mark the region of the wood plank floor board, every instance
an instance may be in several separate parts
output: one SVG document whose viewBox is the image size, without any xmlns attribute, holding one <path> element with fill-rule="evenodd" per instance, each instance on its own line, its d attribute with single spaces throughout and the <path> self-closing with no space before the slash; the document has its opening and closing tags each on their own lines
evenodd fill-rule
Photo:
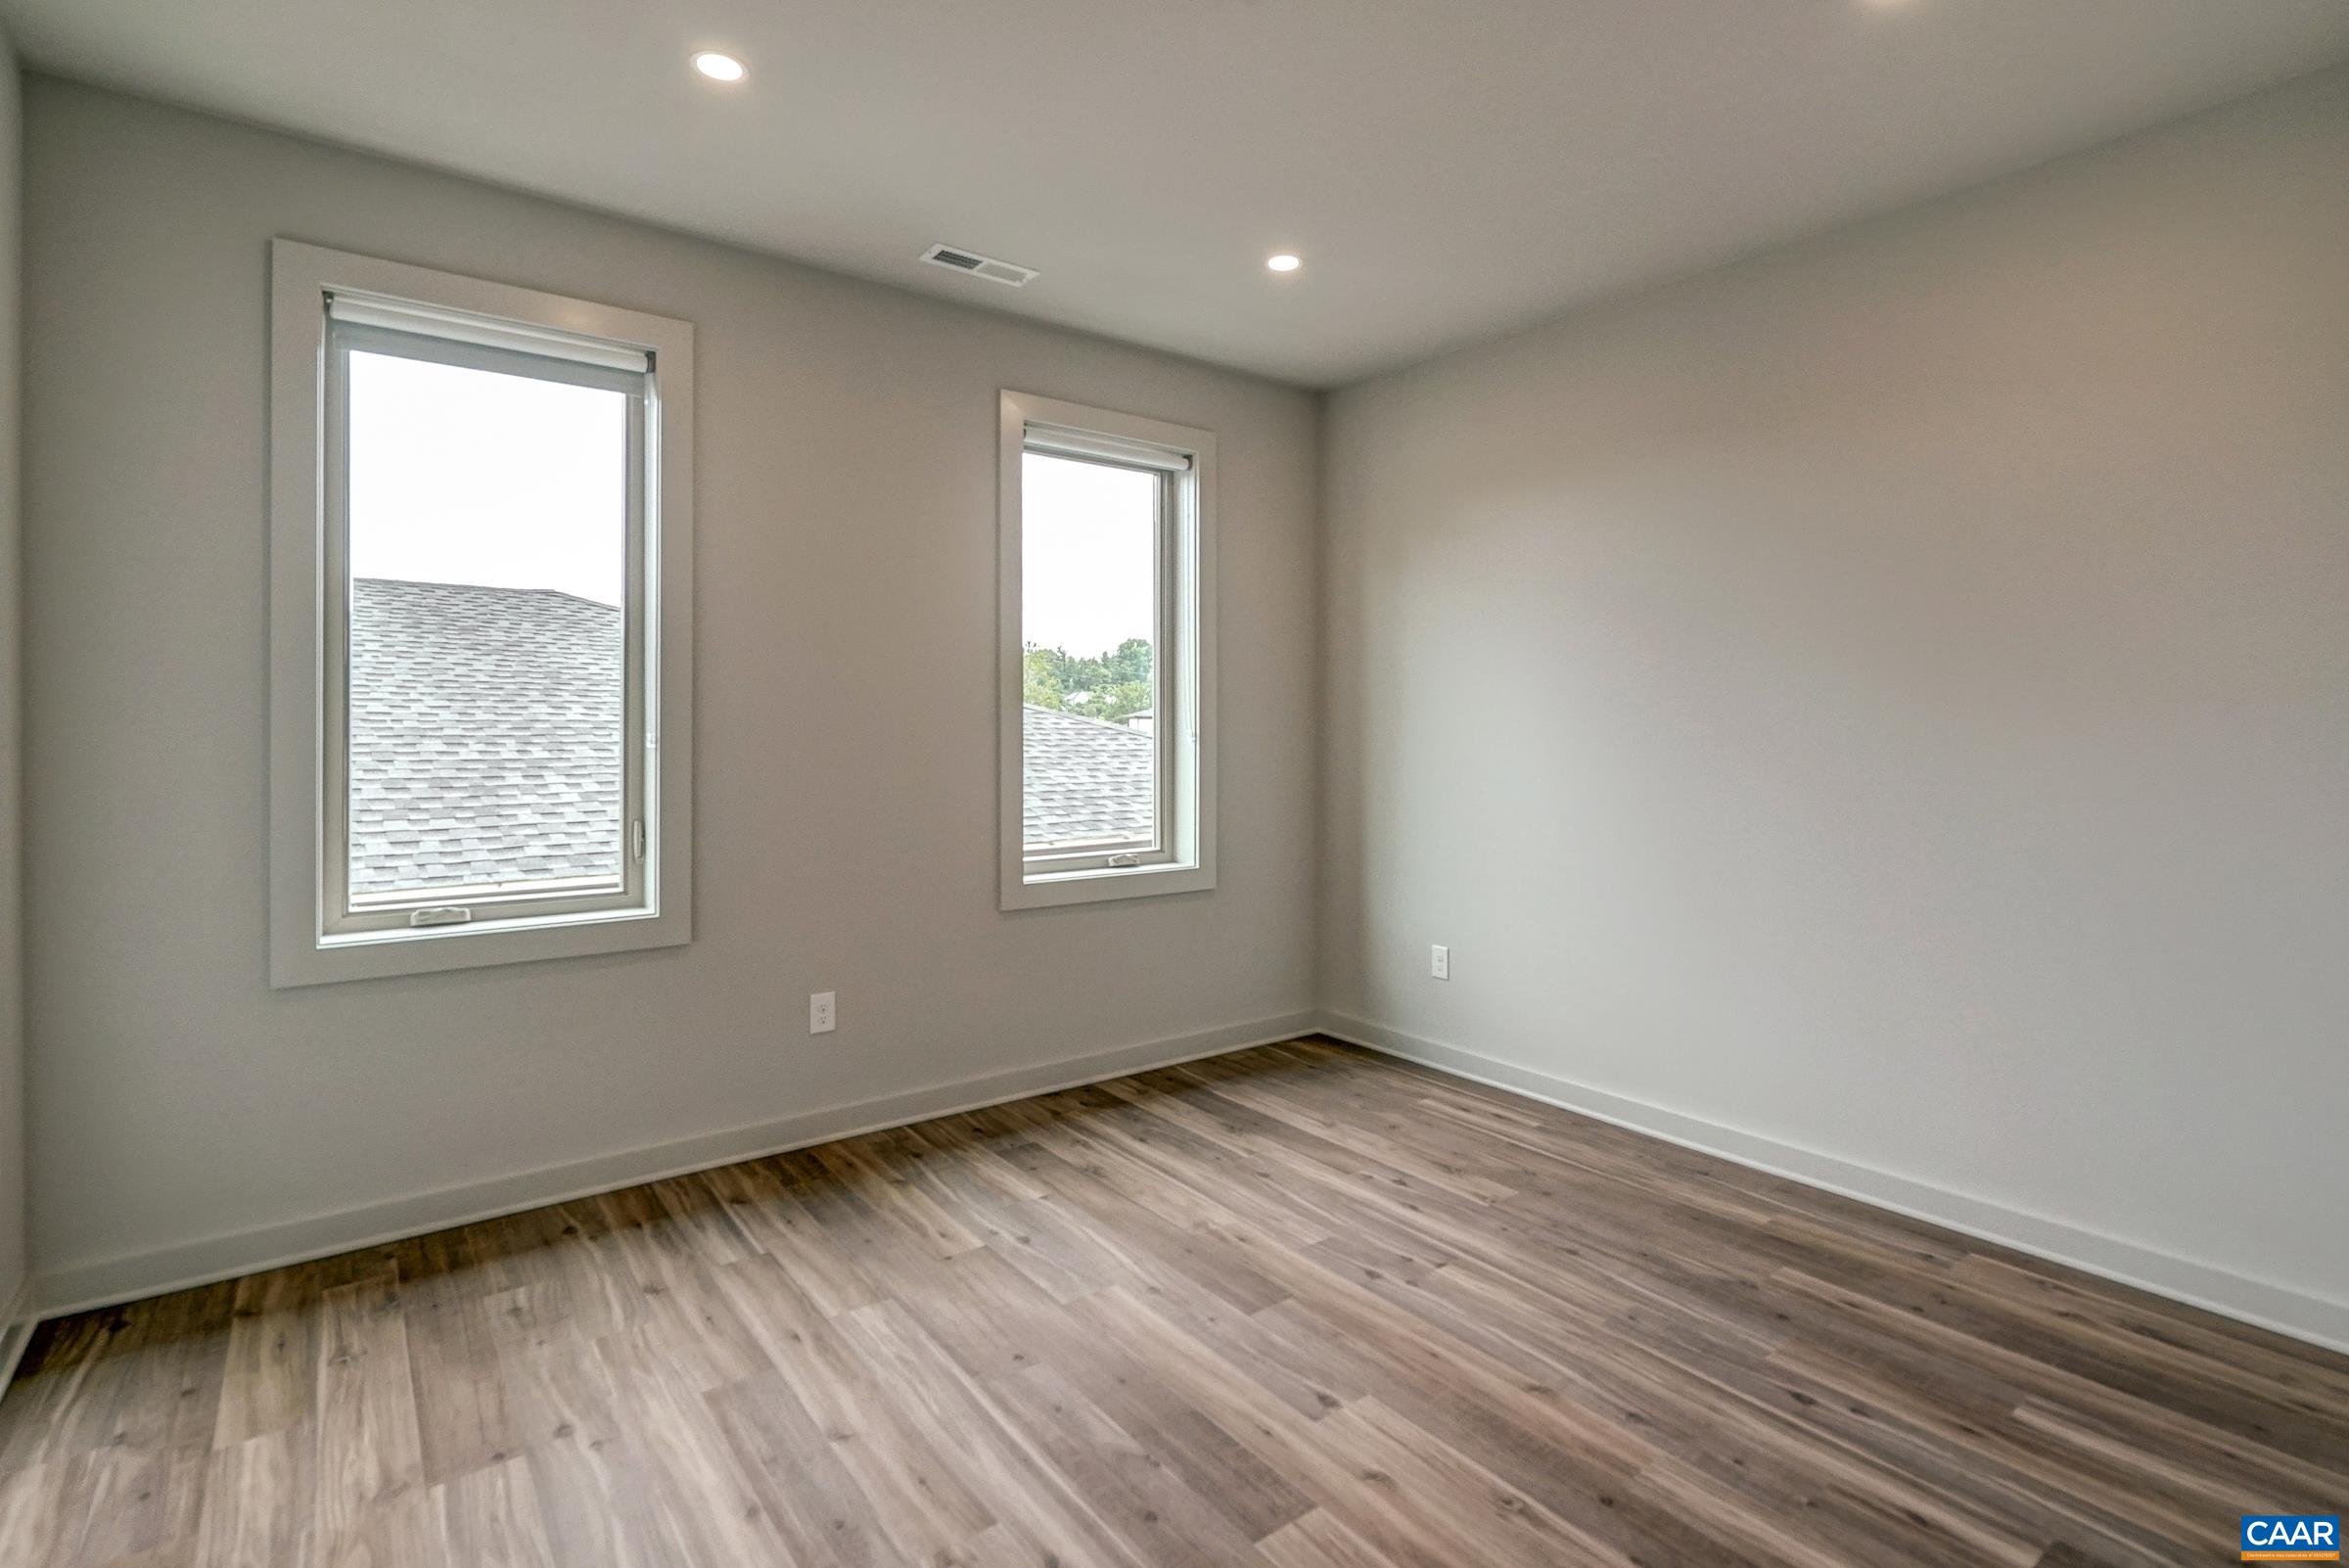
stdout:
<svg viewBox="0 0 2349 1568">
<path fill-rule="evenodd" d="M 461 1232 L 443 1232 L 400 1245 L 398 1271 L 405 1302 L 407 1352 L 423 1479 L 441 1484 L 501 1463 L 520 1449 L 498 1370 L 500 1310 L 508 1307 L 507 1292 L 481 1294 L 482 1277 L 467 1264 Z"/>
<path fill-rule="evenodd" d="M 1257 1555 L 1271 1568 L 1394 1568 L 1394 1562 L 1332 1515 L 1317 1509 L 1260 1539 L 1256 1545 Z"/>
<path fill-rule="evenodd" d="M 784 1544 L 789 1561 L 809 1568 L 882 1568 L 898 1559 L 867 1496 L 783 1379 L 769 1372 L 714 1392 L 707 1398 L 720 1429 Z"/>
<path fill-rule="evenodd" d="M 1970 1507 L 1982 1518 L 2017 1522 L 2052 1541 L 2077 1530 L 2096 1535 L 2108 1545 L 2114 1563 L 2148 1564 L 2166 1560 L 2164 1541 L 2232 1541 L 2234 1516 L 2225 1510 L 2240 1492 L 2212 1496 L 2167 1489 L 2150 1496 L 2077 1451 L 2039 1440 L 1997 1413 L 1974 1420 L 1846 1368 L 1817 1374 L 1795 1360 L 1773 1357 L 1757 1375 L 1756 1398 L 1773 1400 L 1798 1423 L 1825 1434 Z"/>
<path fill-rule="evenodd" d="M 2227 1559 L 2239 1512 L 2339 1509 L 2349 1499 L 2349 1359 L 1531 1101 L 1314 1038 L 1232 1054 L 649 1184 L 42 1325 L 0 1407 L 0 1563 L 9 1568 L 2173 1568 Z"/>
<path fill-rule="evenodd" d="M 1211 1568 L 1248 1560 L 1254 1542 L 1237 1520 L 1199 1494 L 1177 1472 L 1144 1447 L 1054 1367 L 1040 1363 L 997 1380 L 992 1387 L 1015 1421 L 1033 1435 L 1049 1463 L 1064 1474 L 1079 1494 L 1089 1499 L 1118 1533 L 1132 1541 L 1139 1562 Z"/>
<path fill-rule="evenodd" d="M 543 1508 L 531 1478 L 529 1458 L 520 1455 L 492 1459 L 461 1474 L 438 1489 L 446 1558 L 478 1568 L 565 1568 L 546 1533 Z"/>
<path fill-rule="evenodd" d="M 1051 1364 L 1150 1455 L 1173 1470 L 1189 1489 L 1227 1516 L 1244 1536 L 1257 1541 L 1313 1510 L 1313 1503 L 1284 1472 L 1267 1463 L 1180 1391 L 1162 1368 L 1154 1368 L 1109 1338 L 1088 1331 L 1057 1344 Z"/>
<path fill-rule="evenodd" d="M 2142 1311 L 2130 1295 L 2085 1290 L 2039 1261 L 1975 1253 L 1962 1259 L 1952 1271 L 1957 1278 L 1998 1294 L 2020 1313 L 2028 1302 L 2037 1302 L 2045 1314 L 2126 1348 L 2138 1357 L 2195 1358 L 2232 1377 L 2242 1374 L 2237 1386 L 2268 1397 L 2280 1390 L 2298 1391 L 2308 1398 L 2291 1402 L 2299 1407 L 2337 1416 L 2349 1407 L 2349 1359 L 2334 1359 L 2345 1364 L 2326 1364 L 2306 1356 L 2303 1346 L 2263 1329 L 2219 1318 L 2192 1320 Z"/>
</svg>

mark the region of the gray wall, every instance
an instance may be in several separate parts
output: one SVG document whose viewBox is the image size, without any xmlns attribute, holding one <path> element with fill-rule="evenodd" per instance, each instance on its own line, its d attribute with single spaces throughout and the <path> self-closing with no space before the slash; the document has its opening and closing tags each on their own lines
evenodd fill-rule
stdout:
<svg viewBox="0 0 2349 1568">
<path fill-rule="evenodd" d="M 26 1276 L 25 1079 L 21 904 L 21 584 L 19 428 L 19 346 L 22 110 L 14 48 L 0 34 L 0 1314 L 14 1301 Z"/>
<path fill-rule="evenodd" d="M 1304 392 L 890 291 L 458 180 L 37 77 L 27 96 L 27 700 L 33 1151 L 34 1250 L 44 1273 L 962 1079 L 1296 1014 L 1313 1003 L 1313 624 L 1316 404 Z M 273 992 L 263 983 L 265 244 L 277 234 L 684 317 L 698 327 L 696 941 L 679 950 Z M 1007 915 L 995 910 L 994 487 L 996 390 L 1010 386 L 1215 430 L 1221 452 L 1221 888 L 1206 895 Z M 806 1036 L 806 992 L 839 991 L 840 1033 Z"/>
<path fill-rule="evenodd" d="M 2338 1147 L 2349 1062 L 2349 73 L 2333 73 L 2008 180 L 1339 393 L 1325 431 L 1323 1002 L 1390 1031 L 2348 1304 Z M 1452 945 L 1453 980 L 1427 978 L 1433 942 Z"/>
</svg>

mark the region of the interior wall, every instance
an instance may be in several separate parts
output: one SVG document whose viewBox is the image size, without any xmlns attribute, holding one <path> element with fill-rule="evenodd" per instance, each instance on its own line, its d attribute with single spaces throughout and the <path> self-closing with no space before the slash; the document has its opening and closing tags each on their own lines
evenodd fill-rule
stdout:
<svg viewBox="0 0 2349 1568">
<path fill-rule="evenodd" d="M 2088 1232 L 2287 1296 L 2349 1326 L 2349 1267 L 2329 1167 L 2349 1085 L 2349 72 L 2333 72 L 2008 179 L 1339 393 L 1325 428 L 1322 996 L 1342 1027 L 1736 1146 L 1797 1151 Z M 1452 979 L 1430 978 L 1433 943 L 1451 945 Z"/>
<path fill-rule="evenodd" d="M 21 574 L 19 423 L 20 234 L 23 196 L 21 89 L 16 58 L 6 35 L 0 33 L 0 1314 L 16 1300 L 26 1276 L 25 1069 L 23 1018 L 23 993 L 21 932 Z"/>
<path fill-rule="evenodd" d="M 624 1179 L 645 1145 L 722 1154 L 724 1130 L 989 1075 L 1037 1073 L 1117 1046 L 1203 1048 L 1296 1025 L 1312 1006 L 1314 681 L 1315 398 L 1238 375 L 820 273 L 687 237 L 38 76 L 27 83 L 27 695 L 32 1077 L 34 1252 L 44 1275 L 121 1293 L 238 1252 L 185 1244 L 292 1224 L 362 1210 L 381 1222 L 384 1201 L 595 1160 L 602 1180 Z M 264 953 L 266 267 L 274 234 L 690 319 L 697 336 L 696 938 L 688 948 L 271 992 Z M 1221 887 L 1207 894 L 1008 914 L 995 909 L 995 418 L 1005 386 L 1214 430 L 1221 459 Z M 806 1035 L 807 992 L 839 992 L 839 1033 Z"/>
</svg>

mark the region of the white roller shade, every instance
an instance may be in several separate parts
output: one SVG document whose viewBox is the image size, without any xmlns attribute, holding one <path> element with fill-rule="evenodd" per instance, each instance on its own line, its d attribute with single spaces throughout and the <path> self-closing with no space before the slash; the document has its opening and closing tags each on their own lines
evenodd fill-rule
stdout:
<svg viewBox="0 0 2349 1568">
<path fill-rule="evenodd" d="M 1025 429 L 1025 449 L 1056 456 L 1101 461 L 1170 472 L 1185 472 L 1193 465 L 1189 453 L 1141 441 L 1031 422 Z"/>
<path fill-rule="evenodd" d="M 558 330 L 472 315 L 410 302 L 337 292 L 328 297 L 328 313 L 337 322 L 416 334 L 641 375 L 651 370 L 651 356 L 646 351 Z"/>
</svg>

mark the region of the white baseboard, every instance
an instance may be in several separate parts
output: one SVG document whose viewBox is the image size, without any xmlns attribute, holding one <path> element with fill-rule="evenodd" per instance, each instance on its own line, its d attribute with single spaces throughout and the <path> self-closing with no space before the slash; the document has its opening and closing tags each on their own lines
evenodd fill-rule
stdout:
<svg viewBox="0 0 2349 1568">
<path fill-rule="evenodd" d="M 44 1269 L 37 1290 L 42 1317 L 127 1302 L 696 1171 L 1294 1038 L 1313 1031 L 1319 1015 L 1303 1012 L 960 1080 L 738 1128 L 161 1248 Z"/>
<path fill-rule="evenodd" d="M 27 1348 L 39 1316 L 34 1310 L 35 1288 L 33 1279 L 28 1276 L 21 1284 L 0 1317 L 0 1395 L 5 1393 Z"/>
<path fill-rule="evenodd" d="M 1556 1076 L 1349 1016 L 1323 1013 L 1320 1032 L 1337 1038 L 1503 1089 L 2078 1269 L 2335 1351 L 2349 1353 L 2349 1305 L 2068 1223 L 1579 1084 Z"/>
</svg>

